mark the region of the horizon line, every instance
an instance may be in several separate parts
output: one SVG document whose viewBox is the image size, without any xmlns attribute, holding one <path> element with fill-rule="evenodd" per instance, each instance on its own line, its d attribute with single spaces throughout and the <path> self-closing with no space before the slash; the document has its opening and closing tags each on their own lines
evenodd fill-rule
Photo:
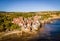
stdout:
<svg viewBox="0 0 60 41">
<path fill-rule="evenodd" d="M 46 10 L 44 11 L 0 11 L 1 12 L 41 12 L 52 11 L 60 11 L 60 10 Z"/>
</svg>

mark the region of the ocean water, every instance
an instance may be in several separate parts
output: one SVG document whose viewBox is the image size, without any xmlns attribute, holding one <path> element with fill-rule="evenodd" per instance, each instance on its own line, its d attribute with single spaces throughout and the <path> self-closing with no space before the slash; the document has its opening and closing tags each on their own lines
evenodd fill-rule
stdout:
<svg viewBox="0 0 60 41">
<path fill-rule="evenodd" d="M 47 24 L 46 23 L 45 28 L 47 28 L 49 33 L 51 34 L 49 35 L 53 38 L 51 39 L 58 39 L 56 40 L 60 39 L 60 19 L 53 21 L 53 23 Z"/>
<path fill-rule="evenodd" d="M 44 27 L 44 31 L 40 32 L 39 31 L 39 36 L 31 40 L 32 41 L 60 41 L 60 19 L 57 19 L 52 22 L 54 23 L 45 24 Z"/>
</svg>

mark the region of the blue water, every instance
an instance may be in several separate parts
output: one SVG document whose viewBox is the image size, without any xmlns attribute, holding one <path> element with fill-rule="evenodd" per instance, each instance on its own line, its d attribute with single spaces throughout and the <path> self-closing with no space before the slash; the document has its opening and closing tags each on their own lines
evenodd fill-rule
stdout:
<svg viewBox="0 0 60 41">
<path fill-rule="evenodd" d="M 60 19 L 56 19 L 58 20 L 54 20 L 53 23 L 45 24 L 44 27 L 44 31 L 40 32 L 39 31 L 39 36 L 36 38 L 32 40 L 35 41 L 60 41 Z"/>
<path fill-rule="evenodd" d="M 51 37 L 51 39 L 60 39 L 60 19 L 56 19 L 58 20 L 54 20 L 53 23 L 47 24 L 45 24 L 45 30 L 44 31 L 49 34 L 51 35 L 48 37 Z"/>
<path fill-rule="evenodd" d="M 58 20 L 54 20 L 53 23 L 45 24 L 43 28 L 44 28 L 44 30 L 40 32 L 39 30 L 38 36 L 32 39 L 27 40 L 30 41 L 60 41 L 60 19 L 56 19 Z M 21 41 L 23 39 L 21 38 L 17 38 L 19 37 L 15 38 L 12 38 L 4 39 L 4 41 L 14 41 L 12 40 L 17 41 Z M 7 37 L 8 37 L 8 36 L 7 35 Z"/>
</svg>

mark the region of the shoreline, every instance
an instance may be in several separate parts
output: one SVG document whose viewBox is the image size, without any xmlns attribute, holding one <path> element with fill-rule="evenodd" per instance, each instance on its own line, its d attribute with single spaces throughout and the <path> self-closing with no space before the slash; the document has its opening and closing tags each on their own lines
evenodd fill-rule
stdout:
<svg viewBox="0 0 60 41">
<path fill-rule="evenodd" d="M 2 40 L 2 38 L 5 39 L 5 37 L 9 36 L 11 38 L 15 37 L 14 35 L 16 34 L 17 35 L 15 36 L 19 38 L 20 37 L 24 39 L 27 38 L 28 40 L 39 36 L 39 32 L 43 32 L 44 30 L 44 25 L 41 29 L 40 27 L 40 30 L 35 33 L 36 32 L 24 32 L 17 30 L 13 31 L 3 32 L 5 33 L 0 36 L 0 40 Z M 60 19 L 60 17 L 56 18 L 52 18 L 51 20 L 53 21 L 55 19 Z M 49 20 L 51 19 L 46 19 L 50 22 Z M 44 22 L 46 23 L 45 20 Z M 6 39 L 8 39 L 7 37 Z M 43 24 L 44 24 L 44 23 L 43 22 Z M 28 37 L 28 35 L 29 35 L 29 36 Z"/>
<path fill-rule="evenodd" d="M 41 20 L 41 22 L 42 24 L 47 23 L 53 23 L 53 20 L 60 19 L 60 16 L 56 16 L 58 17 L 47 18 L 49 19 Z"/>
</svg>

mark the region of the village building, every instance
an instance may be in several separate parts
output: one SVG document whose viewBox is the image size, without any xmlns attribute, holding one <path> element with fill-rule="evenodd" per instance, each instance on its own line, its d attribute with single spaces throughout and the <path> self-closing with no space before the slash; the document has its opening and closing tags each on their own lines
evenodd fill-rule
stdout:
<svg viewBox="0 0 60 41">
<path fill-rule="evenodd" d="M 21 29 L 21 31 L 31 31 L 32 30 L 33 31 L 38 30 L 39 25 L 40 27 L 39 16 L 34 16 L 34 17 L 30 18 L 32 17 L 25 18 L 21 17 L 15 18 L 13 19 L 12 23 L 19 25 Z M 33 18 L 33 20 L 31 19 Z"/>
<path fill-rule="evenodd" d="M 38 30 L 39 24 L 40 26 L 39 17 L 38 16 L 34 16 L 33 19 L 32 28 L 33 32 L 34 30 Z"/>
</svg>

